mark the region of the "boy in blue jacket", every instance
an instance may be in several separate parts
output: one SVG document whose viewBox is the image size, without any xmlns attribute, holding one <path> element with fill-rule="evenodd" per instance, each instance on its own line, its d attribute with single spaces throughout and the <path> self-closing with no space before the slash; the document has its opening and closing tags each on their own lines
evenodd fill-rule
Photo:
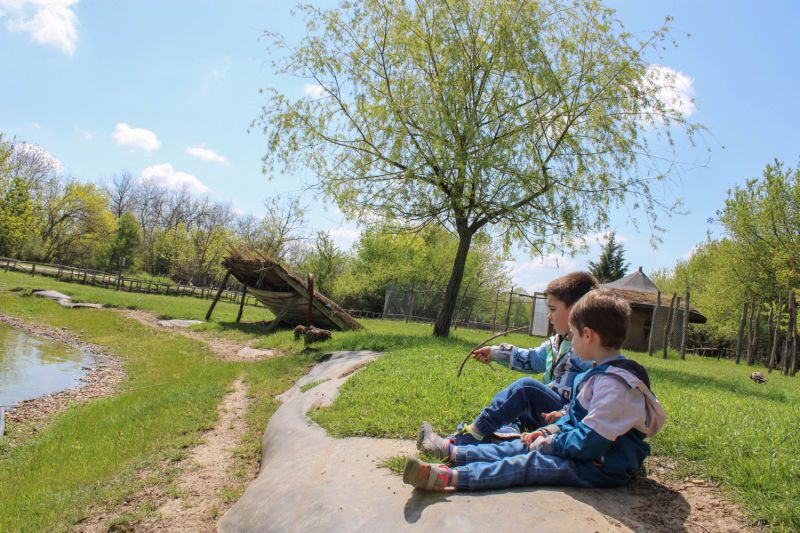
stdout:
<svg viewBox="0 0 800 533">
<path fill-rule="evenodd" d="M 573 272 L 551 281 L 546 288 L 548 315 L 556 334 L 536 348 L 524 349 L 507 344 L 484 347 L 474 352 L 473 357 L 484 364 L 493 360 L 515 371 L 531 374 L 543 374 L 541 381 L 531 377 L 520 378 L 494 396 L 490 405 L 484 409 L 472 423 L 466 426 L 462 423 L 451 437 L 455 445 L 491 443 L 493 434 L 499 430 L 498 435 L 510 431 L 515 434 L 524 429 L 531 430 L 545 425 L 551 421 L 544 414 L 559 410 L 570 402 L 574 377 L 589 369 L 589 365 L 581 361 L 572 349 L 571 337 L 569 337 L 569 314 L 574 304 L 590 291 L 598 288 L 598 281 L 589 272 Z M 420 433 L 420 440 L 425 431 L 431 431 L 430 425 L 425 421 Z"/>
<path fill-rule="evenodd" d="M 415 457 L 407 457 L 403 477 L 406 483 L 428 490 L 439 490 L 451 486 L 461 490 L 476 490 L 535 485 L 568 485 L 586 487 L 607 487 L 625 484 L 641 466 L 651 450 L 644 438 L 655 436 L 665 422 L 664 410 L 650 390 L 648 375 L 641 365 L 621 355 L 620 349 L 626 335 L 630 312 L 628 304 L 608 289 L 598 289 L 584 296 L 572 309 L 569 318 L 573 347 L 582 361 L 591 362 L 592 368 L 574 380 L 574 397 L 564 409 L 547 414 L 552 423 L 510 442 L 485 445 L 457 445 L 430 432 L 425 434 L 419 445 L 420 450 L 455 464 L 455 468 L 422 462 Z"/>
</svg>

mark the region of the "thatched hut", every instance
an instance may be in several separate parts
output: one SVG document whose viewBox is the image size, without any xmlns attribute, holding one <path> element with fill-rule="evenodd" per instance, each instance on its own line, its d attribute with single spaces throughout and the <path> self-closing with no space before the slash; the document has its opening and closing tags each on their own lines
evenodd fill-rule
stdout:
<svg viewBox="0 0 800 533">
<path fill-rule="evenodd" d="M 221 263 L 246 289 L 247 293 L 252 295 L 276 316 L 269 328 L 274 328 L 279 322 L 288 327 L 306 325 L 309 303 L 309 286 L 300 277 L 287 269 L 278 262 L 255 250 L 244 252 L 231 250 L 231 255 Z M 313 294 L 311 324 L 319 328 L 340 330 L 363 329 L 363 325 L 354 319 L 337 304 L 314 289 Z"/>
<path fill-rule="evenodd" d="M 656 306 L 659 289 L 642 271 L 641 267 L 637 271 L 616 281 L 602 285 L 613 290 L 631 305 L 631 317 L 626 340 L 623 345 L 623 349 L 638 351 L 647 351 L 652 327 L 653 312 Z M 703 324 L 708 319 L 692 307 L 689 311 L 689 322 Z M 671 300 L 662 296 L 660 316 L 666 316 Z M 683 309 L 676 309 L 673 319 L 678 326 L 683 323 Z M 680 339 L 680 327 L 675 327 L 673 331 Z M 654 334 L 663 336 L 663 331 L 658 331 Z M 671 344 L 674 345 L 678 342 L 671 338 Z M 662 328 L 665 324 L 659 324 Z"/>
</svg>

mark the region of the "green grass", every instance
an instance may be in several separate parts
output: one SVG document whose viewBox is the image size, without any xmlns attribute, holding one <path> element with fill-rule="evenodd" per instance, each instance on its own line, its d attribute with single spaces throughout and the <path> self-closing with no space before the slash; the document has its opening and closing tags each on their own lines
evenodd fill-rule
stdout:
<svg viewBox="0 0 800 533">
<path fill-rule="evenodd" d="M 800 398 L 798 379 L 771 374 L 767 385 L 758 386 L 749 379 L 752 368 L 730 362 L 687 356 L 687 361 L 680 361 L 676 353 L 671 352 L 668 360 L 635 353 L 629 356 L 644 364 L 649 372 L 654 390 L 667 412 L 667 425 L 651 442 L 653 454 L 681 460 L 682 471 L 722 482 L 754 520 L 762 520 L 778 530 L 799 530 L 800 526 L 800 424 L 797 414 Z M 318 410 L 310 416 L 337 437 L 359 436 L 415 438 L 421 421 L 429 420 L 436 430 L 446 434 L 453 430 L 459 421 L 471 421 L 496 392 L 522 375 L 500 368 L 500 380 L 489 370 L 475 361 L 468 362 L 460 379 L 455 375 L 463 357 L 471 347 L 471 333 L 446 340 L 411 337 L 395 351 L 373 363 L 344 384 L 336 401 L 328 408 Z M 386 458 L 387 468 L 398 469 L 395 458 Z M 527 339 L 517 345 L 532 346 L 539 342 Z"/>
<path fill-rule="evenodd" d="M 90 506 L 118 502 L 144 484 L 169 483 L 169 479 L 140 480 L 136 472 L 156 467 L 161 460 L 173 461 L 186 457 L 190 447 L 198 442 L 202 431 L 213 427 L 218 419 L 216 408 L 233 380 L 244 373 L 249 395 L 255 398 L 247 417 L 249 434 L 239 451 L 239 463 L 259 461 L 261 432 L 277 406 L 272 396 L 286 389 L 312 366 L 315 356 L 292 356 L 250 364 L 221 362 L 203 343 L 166 331 L 157 331 L 110 310 L 66 309 L 48 300 L 33 297 L 26 291 L 11 292 L 10 287 L 47 287 L 87 300 L 126 305 L 135 297 L 138 308 L 156 311 L 164 304 L 171 306 L 170 314 L 191 319 L 206 306 L 201 300 L 121 293 L 59 282 L 37 277 L 31 285 L 23 274 L 0 275 L 6 289 L 0 292 L 0 311 L 30 322 L 81 332 L 83 340 L 106 346 L 111 353 L 124 357 L 129 378 L 119 389 L 132 391 L 109 398 L 71 405 L 69 410 L 56 416 L 39 431 L 16 439 L 12 448 L 7 437 L 0 442 L 0 532 L 64 531 L 84 516 Z M 136 512 L 111 525 L 119 531 L 140 518 Z M 232 486 L 224 495 L 230 497 L 241 492 L 241 486 Z M 9 422 L 6 435 L 15 434 L 18 426 Z M 166 383 L 142 390 L 132 389 Z"/>
</svg>

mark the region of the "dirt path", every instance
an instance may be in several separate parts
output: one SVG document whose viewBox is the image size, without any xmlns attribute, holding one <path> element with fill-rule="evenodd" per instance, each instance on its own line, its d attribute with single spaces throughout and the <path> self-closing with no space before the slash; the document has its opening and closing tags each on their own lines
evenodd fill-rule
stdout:
<svg viewBox="0 0 800 533">
<path fill-rule="evenodd" d="M 264 360 L 285 355 L 273 350 L 268 350 L 268 354 L 245 357 L 237 355 L 244 348 L 248 348 L 258 340 L 253 339 L 240 344 L 212 333 L 190 331 L 179 327 L 165 327 L 158 324 L 158 319 L 151 314 L 140 310 L 134 310 L 120 309 L 119 311 L 125 316 L 155 329 L 165 330 L 180 334 L 186 337 L 203 342 L 216 354 L 226 361 L 246 361 L 251 362 Z"/>
<path fill-rule="evenodd" d="M 220 415 L 218 425 L 201 436 L 205 441 L 193 449 L 190 455 L 176 462 L 160 464 L 160 472 L 141 472 L 142 477 L 162 476 L 168 482 L 147 485 L 141 490 L 130 496 L 119 506 L 111 510 L 99 512 L 70 530 L 78 533 L 104 533 L 111 530 L 122 531 L 191 533 L 216 531 L 216 522 L 235 501 L 227 495 L 238 495 L 238 487 L 251 481 L 249 475 L 237 478 L 232 473 L 234 454 L 246 429 L 244 418 L 249 403 L 242 379 L 237 379 L 232 385 L 233 391 L 226 395 L 217 409 Z"/>
</svg>

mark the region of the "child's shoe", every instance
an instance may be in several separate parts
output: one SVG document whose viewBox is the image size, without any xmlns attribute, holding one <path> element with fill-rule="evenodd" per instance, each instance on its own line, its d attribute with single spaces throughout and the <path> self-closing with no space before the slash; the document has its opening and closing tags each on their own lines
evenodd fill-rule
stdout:
<svg viewBox="0 0 800 533">
<path fill-rule="evenodd" d="M 422 462 L 416 457 L 407 455 L 403 475 L 403 481 L 415 487 L 430 491 L 441 490 L 447 487 L 450 477 L 451 471 L 447 466 Z"/>
<path fill-rule="evenodd" d="M 450 447 L 451 441 L 441 437 L 434 433 L 430 424 L 426 421 L 424 421 L 419 431 L 417 442 L 417 449 L 422 452 L 429 454 L 442 460 L 449 460 L 450 456 Z"/>
<path fill-rule="evenodd" d="M 481 437 L 479 438 L 469 430 L 469 425 L 462 422 L 457 427 L 455 433 L 447 437 L 447 439 L 453 442 L 455 446 L 483 444 L 488 441 Z"/>
</svg>

